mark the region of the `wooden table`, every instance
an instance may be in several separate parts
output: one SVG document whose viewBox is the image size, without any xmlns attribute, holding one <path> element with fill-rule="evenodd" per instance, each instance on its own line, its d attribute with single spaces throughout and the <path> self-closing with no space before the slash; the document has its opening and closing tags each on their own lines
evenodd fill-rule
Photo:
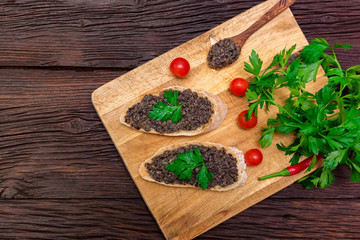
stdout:
<svg viewBox="0 0 360 240">
<path fill-rule="evenodd" d="M 162 234 L 138 192 L 110 138 L 91 104 L 91 94 L 96 88 L 171 49 L 201 34 L 262 1 L 153 1 L 139 0 L 113 1 L 107 0 L 21 1 L 0 1 L 0 221 L 0 239 L 163 239 Z M 198 239 L 287 238 L 347 239 L 360 237 L 360 185 L 349 181 L 349 169 L 341 167 L 335 171 L 335 181 L 330 188 L 319 190 L 305 190 L 299 184 L 294 184 L 205 233 Z M 308 41 L 316 37 L 323 37 L 330 41 L 352 44 L 356 49 L 338 52 L 340 62 L 346 67 L 360 63 L 360 0 L 349 1 L 321 0 L 315 1 L 299 0 L 291 8 Z"/>
</svg>

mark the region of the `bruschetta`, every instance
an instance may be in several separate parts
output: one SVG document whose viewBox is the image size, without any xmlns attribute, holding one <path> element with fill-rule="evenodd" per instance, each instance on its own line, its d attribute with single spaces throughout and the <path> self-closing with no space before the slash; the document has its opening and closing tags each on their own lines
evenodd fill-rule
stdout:
<svg viewBox="0 0 360 240">
<path fill-rule="evenodd" d="M 120 114 L 120 122 L 125 125 L 136 129 L 140 131 L 149 133 L 172 136 L 192 136 L 208 132 L 217 128 L 223 121 L 227 113 L 227 104 L 219 97 L 209 92 L 202 90 L 191 89 L 179 86 L 173 86 L 153 92 L 152 92 L 140 97 L 128 104 L 124 111 Z M 159 120 L 160 116 L 151 115 L 157 105 L 160 101 L 163 106 L 171 108 L 175 104 L 170 104 L 164 95 L 167 90 L 172 94 L 177 95 L 177 101 L 175 101 L 181 108 L 177 114 L 181 114 L 181 119 L 176 122 L 173 121 L 173 116 L 168 115 L 168 119 Z"/>
<path fill-rule="evenodd" d="M 142 163 L 139 169 L 140 176 L 144 179 L 153 182 L 172 187 L 183 187 L 200 188 L 196 176 L 200 170 L 199 168 L 195 168 L 190 179 L 186 179 L 180 180 L 178 175 L 173 172 L 168 170 L 166 166 L 177 159 L 179 155 L 197 149 L 200 151 L 203 160 L 209 172 L 211 171 L 212 179 L 208 184 L 206 189 L 216 191 L 225 191 L 234 189 L 244 184 L 247 178 L 245 170 L 246 169 L 246 165 L 243 152 L 235 147 L 227 147 L 220 144 L 207 142 L 195 142 L 193 141 L 180 144 L 176 144 L 164 147 L 160 149 L 151 157 Z"/>
</svg>

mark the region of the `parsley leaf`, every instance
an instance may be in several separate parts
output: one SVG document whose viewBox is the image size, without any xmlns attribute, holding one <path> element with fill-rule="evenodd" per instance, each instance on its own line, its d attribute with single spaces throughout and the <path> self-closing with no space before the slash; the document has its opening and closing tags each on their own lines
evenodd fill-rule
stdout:
<svg viewBox="0 0 360 240">
<path fill-rule="evenodd" d="M 308 64 L 304 64 L 300 65 L 298 73 L 298 75 L 303 82 L 305 83 L 309 82 L 313 80 L 315 81 L 316 80 L 316 76 L 320 65 L 321 65 L 322 60 L 319 60 L 319 61 L 312 63 Z"/>
<path fill-rule="evenodd" d="M 172 114 L 177 108 L 178 107 L 168 105 L 162 102 L 158 102 L 152 110 L 149 115 L 149 117 L 154 119 L 158 121 L 160 120 L 163 121 L 168 121 L 170 118 Z"/>
<path fill-rule="evenodd" d="M 354 66 L 353 66 L 349 68 L 346 70 L 347 72 L 352 71 L 359 73 L 360 73 L 360 65 L 356 65 Z"/>
<path fill-rule="evenodd" d="M 259 57 L 259 56 L 253 49 L 249 58 L 251 65 L 245 62 L 244 64 L 245 66 L 245 71 L 246 71 L 253 74 L 258 77 L 259 77 L 260 72 L 263 62 Z"/>
<path fill-rule="evenodd" d="M 320 186 L 321 188 L 325 188 L 329 186 L 330 186 L 334 179 L 334 176 L 332 172 L 329 168 L 325 167 L 323 167 L 322 170 L 322 172 L 320 176 L 320 181 L 319 179 Z"/>
<path fill-rule="evenodd" d="M 177 158 L 172 162 L 170 162 L 164 167 L 171 172 L 173 172 L 178 176 L 180 180 L 186 180 L 184 179 L 190 180 L 194 169 L 198 167 L 201 167 L 199 171 L 196 176 L 199 185 L 203 190 L 207 188 L 209 183 L 213 178 L 214 174 L 209 171 L 206 167 L 200 151 L 198 148 L 193 148 L 193 152 L 189 151 L 182 153 L 178 154 Z"/>
<path fill-rule="evenodd" d="M 174 110 L 172 117 L 171 115 L 171 119 L 173 123 L 177 123 L 179 120 L 180 119 L 182 118 L 181 111 L 181 106 L 177 107 L 175 111 Z"/>
<path fill-rule="evenodd" d="M 355 48 L 351 45 L 349 44 L 340 44 L 336 42 L 334 42 L 334 49 L 338 48 L 342 48 L 346 49 Z"/>
<path fill-rule="evenodd" d="M 326 49 L 329 49 L 330 47 L 326 40 L 322 38 L 317 38 L 319 39 L 315 39 L 301 51 L 300 57 L 304 60 L 305 63 L 314 63 L 318 61 Z"/>
<path fill-rule="evenodd" d="M 254 91 L 253 91 L 250 89 L 248 89 L 245 93 L 247 97 L 247 99 L 251 101 L 252 100 L 257 100 L 258 98 L 258 94 Z"/>
<path fill-rule="evenodd" d="M 273 140 L 273 136 L 275 131 L 275 128 L 268 128 L 270 129 L 266 129 L 263 133 L 261 137 L 259 142 L 260 142 L 262 148 L 264 148 L 270 146 Z"/>
<path fill-rule="evenodd" d="M 314 168 L 315 164 L 317 160 L 317 156 L 315 155 L 314 155 L 311 162 L 309 166 L 305 172 L 307 172 Z"/>
<path fill-rule="evenodd" d="M 167 102 L 175 106 L 176 104 L 177 106 L 178 92 L 176 89 L 173 93 L 171 90 L 165 90 L 164 95 L 165 99 L 166 97 Z"/>
<path fill-rule="evenodd" d="M 285 47 L 280 53 L 279 55 L 278 53 L 278 61 L 280 66 L 283 67 L 285 66 L 289 59 L 292 53 L 296 47 L 296 43 L 295 45 L 293 45 L 290 49 L 286 51 Z"/>
<path fill-rule="evenodd" d="M 327 158 L 324 161 L 324 166 L 332 170 L 336 168 L 340 163 L 343 159 L 345 155 L 346 151 L 344 150 L 337 150 L 328 154 Z"/>
<path fill-rule="evenodd" d="M 354 182 L 360 182 L 360 167 L 358 166 L 353 162 L 351 162 L 350 169 L 351 167 L 351 171 L 350 180 Z"/>
<path fill-rule="evenodd" d="M 193 153 L 189 151 L 189 152 L 182 153 L 178 155 L 178 158 L 174 161 L 169 163 L 166 167 L 166 169 L 170 171 L 175 173 L 178 176 L 180 180 L 190 179 L 192 175 L 192 170 L 198 166 L 198 163 L 192 161 Z"/>
<path fill-rule="evenodd" d="M 155 104 L 148 116 L 153 119 L 157 121 L 161 121 L 165 122 L 169 120 L 171 118 L 172 123 L 177 123 L 182 117 L 181 112 L 181 108 L 183 104 L 179 105 L 177 104 L 178 96 L 178 92 L 176 89 L 173 93 L 171 90 L 165 90 L 164 94 L 164 98 L 165 96 L 167 102 L 172 105 L 169 105 L 161 101 Z"/>
<path fill-rule="evenodd" d="M 206 166 L 203 163 L 200 170 L 196 176 L 196 179 L 198 179 L 198 182 L 201 187 L 203 190 L 206 189 L 210 180 L 213 180 L 213 174 L 207 170 Z"/>
</svg>

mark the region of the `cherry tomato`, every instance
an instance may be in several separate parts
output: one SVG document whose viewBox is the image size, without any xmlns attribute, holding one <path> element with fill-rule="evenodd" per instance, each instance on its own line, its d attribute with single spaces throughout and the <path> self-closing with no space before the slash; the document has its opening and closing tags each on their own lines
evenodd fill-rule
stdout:
<svg viewBox="0 0 360 240">
<path fill-rule="evenodd" d="M 253 112 L 252 114 L 249 121 L 246 121 L 246 119 L 245 114 L 249 111 L 247 110 L 246 110 L 242 112 L 238 115 L 238 122 L 241 127 L 245 129 L 250 129 L 256 126 L 257 122 L 258 121 L 256 116 L 255 116 Z"/>
<path fill-rule="evenodd" d="M 179 57 L 180 58 L 176 58 L 171 62 L 170 66 L 170 70 L 176 77 L 183 78 L 189 73 L 190 69 L 190 65 L 188 61 L 186 59 Z"/>
<path fill-rule="evenodd" d="M 248 150 L 245 155 L 245 161 L 248 165 L 252 166 L 256 166 L 260 164 L 262 162 L 263 158 L 263 156 L 260 150 L 256 149 L 250 149 L 252 150 Z"/>
<path fill-rule="evenodd" d="M 244 96 L 246 92 L 249 87 L 249 83 L 246 79 L 240 78 L 236 78 L 231 82 L 230 87 L 230 91 L 234 94 L 238 96 Z"/>
</svg>

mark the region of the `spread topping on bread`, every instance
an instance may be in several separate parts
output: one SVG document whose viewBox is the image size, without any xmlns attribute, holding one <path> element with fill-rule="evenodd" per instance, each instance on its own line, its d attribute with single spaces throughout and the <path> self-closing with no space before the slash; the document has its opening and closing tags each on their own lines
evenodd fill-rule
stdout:
<svg viewBox="0 0 360 240">
<path fill-rule="evenodd" d="M 155 155 L 144 162 L 140 168 L 140 174 L 144 179 L 166 185 L 170 186 L 185 187 L 199 187 L 212 190 L 223 191 L 232 189 L 243 184 L 246 180 L 245 165 L 243 155 L 241 151 L 235 148 L 223 146 L 219 144 L 211 143 L 192 142 L 188 143 L 166 147 L 158 151 Z"/>
<path fill-rule="evenodd" d="M 142 129 L 146 131 L 154 130 L 160 133 L 172 133 L 181 130 L 185 130 L 189 131 L 197 129 L 202 125 L 208 123 L 213 113 L 214 113 L 212 103 L 207 97 L 199 96 L 197 92 L 194 92 L 188 89 L 182 91 L 174 90 L 169 93 L 178 96 L 175 102 L 171 102 L 166 96 L 167 91 L 164 91 L 157 95 L 149 94 L 145 96 L 142 100 L 131 107 L 126 111 L 125 122 L 136 129 Z M 182 116 L 176 118 L 173 116 L 178 116 Z"/>
</svg>

